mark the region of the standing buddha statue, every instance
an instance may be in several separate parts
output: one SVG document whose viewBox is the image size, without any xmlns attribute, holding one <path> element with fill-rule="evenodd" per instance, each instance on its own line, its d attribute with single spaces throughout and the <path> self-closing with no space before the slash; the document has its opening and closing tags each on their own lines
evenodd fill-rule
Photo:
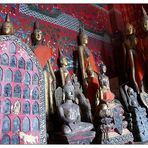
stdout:
<svg viewBox="0 0 148 148">
<path fill-rule="evenodd" d="M 46 113 L 48 118 L 50 112 L 50 114 L 53 114 L 54 112 L 54 108 L 53 93 L 56 87 L 56 80 L 53 69 L 52 68 L 50 59 L 51 57 L 51 49 L 50 49 L 42 44 L 43 42 L 43 32 L 39 29 L 39 25 L 36 21 L 34 25 L 34 30 L 31 36 L 32 42 L 32 50 L 38 59 L 42 67 L 44 72 L 45 82 L 45 92 L 46 108 Z"/>
<path fill-rule="evenodd" d="M 132 80 L 132 82 L 134 85 L 134 87 L 139 94 L 142 91 L 143 87 L 144 68 L 143 53 L 140 47 L 139 41 L 135 34 L 135 30 L 132 24 L 127 24 L 126 27 L 126 35 L 123 44 L 122 43 L 123 49 L 123 74 L 124 72 L 128 80 Z"/>
<path fill-rule="evenodd" d="M 83 88 L 85 91 L 86 96 L 90 101 L 92 108 L 94 108 L 95 96 L 97 88 L 98 90 L 99 84 L 97 78 L 98 80 L 97 76 L 96 78 L 95 77 L 98 73 L 98 72 L 97 68 L 95 64 L 95 60 L 93 56 L 93 55 L 90 50 L 87 46 L 88 42 L 88 37 L 82 28 L 80 31 L 79 38 L 79 40 L 80 44 L 78 48 L 79 61 L 81 70 L 83 84 Z M 91 81 L 92 78 L 95 79 L 95 83 Z M 93 72 L 93 77 L 92 75 Z M 91 89 L 94 88 L 93 90 Z"/>
<path fill-rule="evenodd" d="M 60 59 L 60 66 L 61 64 L 60 71 L 61 78 L 62 84 L 62 88 L 65 84 L 65 81 L 67 76 L 70 75 L 70 74 L 67 68 L 68 64 L 68 62 L 66 58 L 63 54 L 62 51 L 59 51 Z"/>
<path fill-rule="evenodd" d="M 145 33 L 144 34 L 143 38 L 140 39 L 141 43 L 140 41 L 141 45 L 141 47 L 144 52 L 145 71 L 146 75 L 145 73 L 146 79 L 145 79 L 147 84 L 148 80 L 148 76 L 147 78 L 148 70 L 147 62 L 148 60 L 148 17 L 147 13 L 143 7 L 142 8 L 143 15 L 142 22 L 142 27 Z M 145 88 L 148 87 L 147 85 L 144 86 L 147 86 L 144 88 L 148 89 L 148 88 Z M 146 89 L 145 91 L 147 91 Z"/>
</svg>

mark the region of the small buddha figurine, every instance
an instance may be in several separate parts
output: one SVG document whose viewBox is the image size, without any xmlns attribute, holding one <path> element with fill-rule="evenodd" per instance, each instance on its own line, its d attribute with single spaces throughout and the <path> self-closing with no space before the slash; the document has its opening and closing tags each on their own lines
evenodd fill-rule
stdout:
<svg viewBox="0 0 148 148">
<path fill-rule="evenodd" d="M 75 97 L 74 86 L 73 86 L 71 81 L 69 77 L 69 75 L 66 79 L 66 82 L 63 89 L 65 94 L 65 103 L 61 104 L 58 108 L 60 117 L 62 120 L 63 121 L 62 130 L 64 134 L 77 134 L 75 133 L 90 131 L 93 127 L 93 125 L 91 123 L 81 122 L 81 118 L 79 105 L 73 102 L 75 102 Z"/>
<path fill-rule="evenodd" d="M 129 102 L 129 106 L 136 107 L 136 108 L 140 107 L 138 102 L 137 99 L 137 93 L 132 89 L 134 88 L 129 87 L 127 85 L 124 87 L 128 87 L 126 89 L 127 89 L 127 93 L 129 97 L 128 102 Z"/>
<path fill-rule="evenodd" d="M 133 133 L 135 141 L 147 141 L 148 139 L 148 120 L 147 116 L 146 109 L 139 104 L 138 101 L 138 97 L 137 93 L 133 90 L 134 89 L 126 85 L 124 87 L 126 94 L 127 98 L 124 98 L 124 100 L 127 99 L 128 105 L 128 111 L 131 115 L 129 119 L 130 126 L 129 127 L 130 129 Z"/>
<path fill-rule="evenodd" d="M 100 69 L 99 80 L 100 86 L 96 94 L 96 105 L 97 107 L 100 102 L 100 100 L 107 101 L 112 101 L 115 97 L 115 95 L 111 92 L 110 87 L 108 75 L 107 77 L 106 74 L 107 69 L 105 64 L 101 63 L 100 65 Z"/>
<path fill-rule="evenodd" d="M 60 68 L 60 72 L 62 83 L 62 88 L 65 84 L 65 81 L 67 76 L 70 75 L 70 74 L 67 68 L 68 64 L 68 62 L 66 58 L 63 54 L 62 51 L 59 51 L 60 59 L 60 63 L 61 67 Z"/>
<path fill-rule="evenodd" d="M 51 53 L 51 49 L 50 49 L 42 44 L 43 42 L 43 33 L 39 28 L 39 23 L 37 22 L 35 22 L 34 26 L 34 30 L 31 36 L 32 42 L 32 50 L 38 59 L 42 67 L 44 72 L 45 84 L 45 92 L 46 108 L 46 113 L 48 117 L 49 113 L 53 114 L 54 112 L 54 106 L 53 93 L 56 88 L 56 80 L 54 72 L 52 68 L 51 61 L 50 63 Z"/>
<path fill-rule="evenodd" d="M 143 84 L 144 70 L 144 60 L 143 51 L 141 49 L 139 40 L 136 36 L 135 34 L 135 30 L 132 24 L 127 24 L 126 27 L 126 35 L 123 44 L 122 43 L 123 49 L 123 68 L 123 74 L 125 74 L 125 79 L 128 79 L 129 82 L 131 79 L 134 86 L 134 87 L 139 94 L 143 88 Z"/>
<path fill-rule="evenodd" d="M 87 76 L 85 79 L 87 83 L 86 91 L 86 95 L 90 102 L 92 110 L 92 113 L 94 113 L 95 105 L 95 100 L 97 91 L 99 87 L 99 83 L 98 76 L 93 70 L 92 66 L 91 65 L 89 61 L 88 66 L 86 70 Z"/>
<path fill-rule="evenodd" d="M 9 14 L 7 14 L 6 17 L 5 21 L 2 25 L 1 32 L 2 35 L 14 35 L 14 30 L 13 25 L 10 20 Z"/>
</svg>

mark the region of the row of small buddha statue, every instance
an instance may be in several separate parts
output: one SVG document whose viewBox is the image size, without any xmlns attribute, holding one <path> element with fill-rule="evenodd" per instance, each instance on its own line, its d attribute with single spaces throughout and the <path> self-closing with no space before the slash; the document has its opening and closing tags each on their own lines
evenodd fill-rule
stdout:
<svg viewBox="0 0 148 148">
<path fill-rule="evenodd" d="M 96 68 L 95 61 L 90 49 L 87 47 L 88 41 L 88 37 L 82 28 L 80 32 L 79 37 L 80 44 L 78 48 L 79 62 L 81 70 L 83 85 L 83 89 L 78 81 L 76 76 L 71 77 L 67 68 L 68 65 L 66 57 L 65 58 L 60 50 L 60 61 L 61 65 L 60 69 L 60 73 L 62 81 L 61 89 L 56 87 L 56 78 L 53 71 L 50 60 L 51 56 L 50 51 L 47 47 L 42 44 L 43 40 L 43 33 L 39 28 L 39 24 L 35 22 L 35 27 L 33 32 L 31 36 L 32 42 L 30 46 L 32 50 L 40 62 L 43 69 L 45 81 L 45 93 L 46 107 L 47 121 L 50 122 L 50 114 L 57 112 L 62 122 L 61 130 L 67 138 L 73 137 L 69 143 L 73 143 L 71 142 L 76 141 L 80 144 L 82 139 L 76 140 L 75 136 L 80 136 L 85 137 L 86 140 L 88 136 L 91 143 L 95 135 L 92 129 L 95 128 L 96 132 L 94 143 L 114 144 L 131 143 L 133 142 L 133 135 L 127 128 L 128 125 L 124 117 L 124 111 L 122 106 L 119 102 L 115 100 L 115 95 L 111 92 L 109 83 L 109 79 L 106 75 L 106 66 L 101 62 L 100 67 Z M 135 55 L 136 50 L 134 50 L 137 43 L 136 37 L 131 33 L 133 28 L 130 24 L 128 27 L 129 33 L 123 45 L 125 53 L 124 64 L 124 69 L 126 72 L 126 64 L 130 63 L 130 66 L 128 68 L 132 74 L 132 77 L 138 93 L 140 92 L 138 88 L 139 84 L 136 80 L 135 75 L 135 65 L 133 55 Z M 11 23 L 8 14 L 6 20 L 2 25 L 2 35 L 13 35 L 14 31 L 12 23 Z M 56 97 L 59 92 L 60 96 L 58 102 Z M 87 119 L 84 123 L 81 119 L 82 116 L 84 116 L 83 120 Z M 51 129 L 50 128 L 50 124 L 47 122 L 47 128 Z M 140 55 L 139 53 L 136 53 L 136 57 Z M 85 95 L 83 94 L 83 90 L 85 90 Z M 99 68 L 100 74 L 98 71 Z M 130 34 L 132 35 L 130 38 Z"/>
</svg>

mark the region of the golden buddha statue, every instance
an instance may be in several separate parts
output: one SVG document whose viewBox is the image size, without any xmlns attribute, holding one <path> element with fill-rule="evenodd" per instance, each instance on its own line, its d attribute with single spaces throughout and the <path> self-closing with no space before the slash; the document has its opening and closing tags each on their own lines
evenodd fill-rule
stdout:
<svg viewBox="0 0 148 148">
<path fill-rule="evenodd" d="M 60 61 L 60 65 L 61 65 L 60 69 L 60 73 L 62 82 L 62 88 L 65 84 L 65 81 L 67 76 L 70 75 L 69 71 L 67 70 L 68 62 L 66 58 L 63 54 L 62 51 L 59 51 Z"/>
<path fill-rule="evenodd" d="M 135 88 L 138 93 L 143 89 L 143 84 L 144 70 L 143 51 L 142 51 L 140 46 L 139 41 L 135 34 L 135 30 L 133 26 L 133 25 L 128 23 L 126 26 L 126 35 L 123 44 L 122 43 L 123 49 L 123 68 L 123 72 L 125 75 L 125 79 L 132 80 L 132 84 L 133 83 Z"/>
<path fill-rule="evenodd" d="M 10 20 L 9 14 L 7 14 L 6 17 L 5 21 L 2 25 L 1 32 L 2 35 L 13 35 L 14 34 L 14 30 L 13 25 Z"/>
<path fill-rule="evenodd" d="M 43 42 L 43 33 L 39 28 L 39 24 L 36 22 L 35 21 L 34 30 L 31 36 L 32 42 L 32 50 L 37 57 L 43 69 L 45 81 L 45 92 L 46 108 L 46 113 L 48 117 L 49 115 L 54 113 L 54 106 L 53 93 L 56 88 L 56 78 L 53 70 L 52 67 L 50 60 L 51 56 L 51 49 L 50 49 L 42 44 Z"/>
</svg>

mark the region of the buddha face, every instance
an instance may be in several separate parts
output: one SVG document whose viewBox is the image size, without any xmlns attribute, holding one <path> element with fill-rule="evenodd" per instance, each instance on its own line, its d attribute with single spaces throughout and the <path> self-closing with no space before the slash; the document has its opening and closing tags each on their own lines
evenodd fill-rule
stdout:
<svg viewBox="0 0 148 148">
<path fill-rule="evenodd" d="M 61 62 L 60 60 L 61 64 L 62 65 L 68 66 L 66 65 L 68 65 L 68 61 L 67 61 L 66 57 L 62 57 Z"/>
<path fill-rule="evenodd" d="M 82 45 L 84 44 L 88 44 L 88 36 L 86 34 L 82 34 L 81 36 L 80 34 L 80 41 Z"/>
<path fill-rule="evenodd" d="M 127 24 L 126 27 L 126 34 L 129 35 L 130 35 L 134 33 L 134 29 L 133 25 L 129 24 Z"/>
<path fill-rule="evenodd" d="M 133 89 L 129 87 L 127 91 L 129 95 L 131 95 L 135 92 L 134 91 Z"/>
<path fill-rule="evenodd" d="M 43 38 L 43 34 L 41 30 L 37 29 L 34 31 L 34 37 L 36 41 L 41 41 Z"/>
<path fill-rule="evenodd" d="M 101 67 L 101 71 L 104 73 L 106 73 L 107 69 L 105 65 L 102 65 Z"/>
<path fill-rule="evenodd" d="M 72 82 L 69 82 L 68 87 L 67 87 L 65 92 L 66 96 L 67 99 L 70 100 L 74 100 L 74 88 L 72 84 L 70 83 Z"/>
<path fill-rule="evenodd" d="M 143 23 L 143 27 L 145 31 L 148 31 L 148 19 L 144 19 Z"/>
<path fill-rule="evenodd" d="M 5 22 L 2 27 L 2 34 L 5 35 L 9 35 L 13 34 L 13 27 L 11 23 L 7 22 Z"/>
</svg>

